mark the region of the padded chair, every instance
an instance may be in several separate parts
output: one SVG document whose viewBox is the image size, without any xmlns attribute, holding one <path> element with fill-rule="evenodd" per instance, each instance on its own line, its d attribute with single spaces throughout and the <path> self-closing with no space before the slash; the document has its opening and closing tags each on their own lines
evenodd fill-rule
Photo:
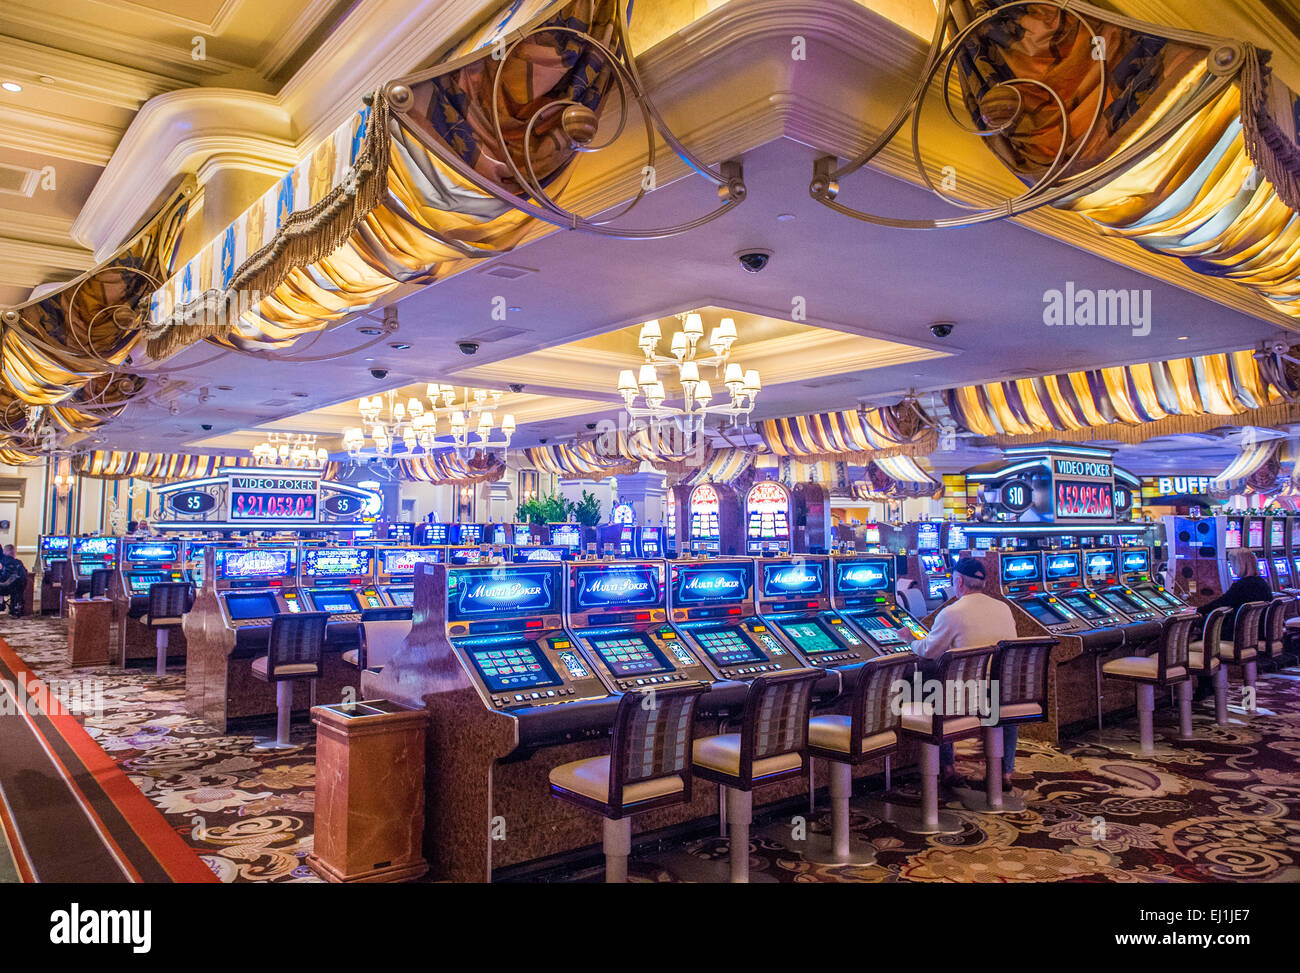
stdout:
<svg viewBox="0 0 1300 973">
<path fill-rule="evenodd" d="M 156 662 L 156 676 L 166 676 L 166 671 L 170 631 L 180 627 L 190 602 L 190 586 L 188 582 L 158 582 L 150 585 L 148 611 L 141 619 L 141 624 L 155 632 L 157 657 Z"/>
<path fill-rule="evenodd" d="M 749 827 L 752 821 L 752 789 L 802 776 L 806 772 L 808 760 L 809 711 L 814 684 L 824 675 L 820 669 L 802 668 L 757 676 L 750 684 L 744 706 L 740 732 L 698 738 L 693 743 L 692 770 L 694 775 L 720 784 L 724 788 L 730 843 L 730 881 L 743 884 L 749 881 Z"/>
<path fill-rule="evenodd" d="M 66 601 L 75 595 L 75 591 L 66 591 L 68 579 L 71 575 L 70 563 L 66 560 L 55 560 L 50 562 L 46 573 L 49 579 L 49 585 L 53 590 L 57 599 L 57 604 L 54 612 L 61 617 L 66 617 Z"/>
<path fill-rule="evenodd" d="M 89 597 L 94 598 L 108 597 L 110 580 L 114 572 L 110 569 L 101 568 L 93 570 L 90 577 L 90 584 Z"/>
<path fill-rule="evenodd" d="M 343 661 L 361 671 L 369 669 L 377 671 L 383 668 L 392 654 L 400 648 L 412 629 L 411 620 L 365 620 L 358 623 L 358 649 L 345 651 L 342 655 Z"/>
<path fill-rule="evenodd" d="M 631 843 L 631 818 L 635 814 L 671 805 L 690 803 L 692 779 L 689 765 L 694 737 L 694 717 L 697 699 L 710 688 L 704 683 L 658 687 L 652 692 L 624 692 L 613 720 L 611 754 L 566 763 L 552 769 L 549 775 L 551 796 L 602 815 L 603 820 L 603 843 L 607 883 L 626 882 Z"/>
<path fill-rule="evenodd" d="M 1134 683 L 1136 687 L 1141 755 L 1148 756 L 1154 754 L 1154 689 L 1177 687 L 1180 713 L 1180 739 L 1192 739 L 1191 716 L 1192 686 L 1189 665 L 1189 648 L 1193 627 L 1200 623 L 1200 616 L 1192 611 L 1163 618 L 1154 654 L 1143 656 L 1127 656 L 1108 661 L 1102 667 L 1103 676 Z"/>
<path fill-rule="evenodd" d="M 896 593 L 899 600 L 906 611 L 915 618 L 923 618 L 928 612 L 924 593 L 912 582 L 910 587 L 899 586 Z"/>
<path fill-rule="evenodd" d="M 1277 663 L 1281 659 L 1286 633 L 1286 621 L 1295 598 L 1285 595 L 1275 595 L 1265 610 L 1262 634 L 1259 647 L 1260 655 L 1271 663 Z"/>
<path fill-rule="evenodd" d="M 931 710 L 926 700 L 912 700 L 902 704 L 901 733 L 920 743 L 921 797 L 921 816 L 917 821 L 896 820 L 898 826 L 915 834 L 955 833 L 961 829 L 960 821 L 948 814 L 941 814 L 938 808 L 938 782 L 940 745 L 980 734 L 983 729 L 979 713 L 942 713 L 942 706 L 948 695 L 946 688 L 938 710 Z M 941 658 L 933 677 L 943 687 L 968 684 L 987 685 L 990 664 L 996 645 L 948 650 Z"/>
<path fill-rule="evenodd" d="M 1220 659 L 1221 645 L 1221 633 L 1223 622 L 1232 611 L 1231 607 L 1223 606 L 1213 610 L 1205 617 L 1202 639 L 1189 642 L 1189 669 L 1193 677 L 1202 677 L 1210 680 L 1214 688 L 1215 700 L 1215 723 L 1221 726 L 1228 722 L 1227 699 L 1227 669 Z"/>
<path fill-rule="evenodd" d="M 986 789 L 982 799 L 962 801 L 971 810 L 988 813 L 1017 812 L 1023 810 L 1023 802 L 1019 797 L 1004 795 L 1002 787 L 1002 765 L 1005 752 L 1005 728 L 1046 721 L 1051 650 L 1059 643 L 1057 639 L 1048 637 L 1026 637 L 999 641 L 996 646 L 990 669 L 991 686 L 996 688 L 999 694 L 997 724 L 983 726 L 983 744 L 986 769 Z"/>
<path fill-rule="evenodd" d="M 831 833 L 829 840 L 820 835 L 809 835 L 801 856 L 807 861 L 819 864 L 873 864 L 876 859 L 874 850 L 850 839 L 849 822 L 849 805 L 852 789 L 852 768 L 866 761 L 891 756 L 898 748 L 901 716 L 893 705 L 893 688 L 897 682 L 909 682 L 918 662 L 909 654 L 894 653 L 867 661 L 862 667 L 848 707 L 849 714 L 816 716 L 809 720 L 808 751 L 811 758 L 821 757 L 830 763 Z"/>
<path fill-rule="evenodd" d="M 1261 639 L 1259 635 L 1264 614 L 1269 606 L 1269 602 L 1259 601 L 1244 604 L 1238 609 L 1234 625 L 1234 639 L 1219 641 L 1219 659 L 1225 667 L 1239 667 L 1242 671 L 1242 683 L 1253 691 L 1257 680 L 1257 664 Z"/>
<path fill-rule="evenodd" d="M 315 705 L 315 681 L 323 675 L 323 651 L 329 614 L 323 611 L 297 614 L 281 614 L 273 617 L 268 642 L 268 655 L 255 658 L 251 665 L 252 675 L 276 686 L 277 730 L 274 741 L 258 741 L 257 749 L 291 749 L 290 730 L 294 682 L 301 679 L 311 680 L 312 705 Z"/>
</svg>

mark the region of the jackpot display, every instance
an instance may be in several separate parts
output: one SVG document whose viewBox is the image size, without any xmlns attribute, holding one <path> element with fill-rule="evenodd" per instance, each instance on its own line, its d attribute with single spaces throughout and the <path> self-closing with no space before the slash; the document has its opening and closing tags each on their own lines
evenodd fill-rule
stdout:
<svg viewBox="0 0 1300 973">
<path fill-rule="evenodd" d="M 967 471 L 967 479 L 980 485 L 982 498 L 1003 520 L 1034 523 L 1077 524 L 1103 523 L 1132 518 L 1133 496 L 1141 491 L 1141 478 L 1114 465 L 1109 451 L 1095 448 L 1058 446 L 1047 449 L 1040 447 L 1017 447 L 1005 449 L 1003 462 Z"/>
<path fill-rule="evenodd" d="M 278 472 L 239 468 L 223 470 L 213 477 L 178 482 L 157 488 L 163 514 L 152 522 L 154 527 L 163 530 L 240 528 L 245 529 L 303 528 L 362 529 L 382 511 L 382 500 L 376 492 L 326 480 L 320 471 Z"/>
</svg>

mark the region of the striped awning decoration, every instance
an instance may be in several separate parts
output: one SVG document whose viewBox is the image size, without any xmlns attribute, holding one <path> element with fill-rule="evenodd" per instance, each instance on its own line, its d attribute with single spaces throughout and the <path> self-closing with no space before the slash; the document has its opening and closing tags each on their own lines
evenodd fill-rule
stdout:
<svg viewBox="0 0 1300 973">
<path fill-rule="evenodd" d="M 945 393 L 948 409 L 959 429 L 987 438 L 1000 445 L 1025 444 L 1052 440 L 1087 441 L 1101 438 L 1136 444 L 1152 437 L 1203 431 L 1226 425 L 1273 425 L 1298 420 L 1296 375 L 1282 368 L 1272 355 L 1260 359 L 1250 350 L 1007 381 L 952 389 Z"/>
<path fill-rule="evenodd" d="M 754 464 L 754 454 L 749 451 L 736 448 L 723 448 L 715 451 L 706 464 L 693 474 L 686 478 L 686 482 L 692 486 L 706 482 L 730 484 L 744 476 Z"/>
<path fill-rule="evenodd" d="M 1220 500 L 1246 492 L 1265 494 L 1275 493 L 1282 485 L 1279 480 L 1281 469 L 1281 450 L 1285 440 L 1273 438 L 1247 444 L 1225 469 L 1210 481 L 1209 495 Z"/>
<path fill-rule="evenodd" d="M 640 465 L 641 459 L 624 456 L 605 456 L 597 449 L 597 440 L 569 444 L 551 444 L 527 448 L 524 452 L 527 460 L 536 470 L 566 479 L 601 479 L 611 476 L 625 475 L 635 471 Z"/>
<path fill-rule="evenodd" d="M 763 420 L 759 427 L 760 435 L 769 451 L 779 457 L 788 457 L 807 462 L 828 461 L 852 461 L 864 463 L 877 458 L 901 455 L 927 455 L 937 449 L 937 433 L 933 425 L 915 402 L 907 401 L 894 406 L 865 410 L 834 412 L 794 417 Z"/>
<path fill-rule="evenodd" d="M 856 499 L 881 501 L 933 497 L 942 492 L 942 484 L 929 475 L 914 458 L 902 455 L 878 458 L 868 463 L 863 479 L 853 485 L 853 494 Z"/>
<path fill-rule="evenodd" d="M 165 482 L 214 476 L 221 468 L 254 466 L 254 460 L 247 456 L 205 455 L 118 451 L 95 451 L 74 457 L 72 471 L 79 476 L 98 479 L 139 479 L 152 482 Z"/>
<path fill-rule="evenodd" d="M 505 461 L 494 454 L 475 453 L 469 459 L 458 456 L 453 449 L 401 459 L 397 465 L 400 478 L 437 485 L 466 485 L 499 480 L 506 470 Z"/>
</svg>

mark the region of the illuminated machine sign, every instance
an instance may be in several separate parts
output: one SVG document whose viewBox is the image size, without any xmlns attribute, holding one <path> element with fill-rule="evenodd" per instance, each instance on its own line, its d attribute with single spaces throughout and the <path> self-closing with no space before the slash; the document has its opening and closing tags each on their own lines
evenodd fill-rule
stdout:
<svg viewBox="0 0 1300 973">
<path fill-rule="evenodd" d="M 748 599 L 753 585 L 753 566 L 751 561 L 740 564 L 716 564 L 676 565 L 672 566 L 674 605 L 682 607 L 707 605 L 731 602 L 738 602 Z"/>
<path fill-rule="evenodd" d="M 1001 581 L 1004 585 L 1009 584 L 1020 584 L 1040 581 L 1041 575 L 1040 560 L 1038 554 L 1027 554 L 1025 555 L 1010 555 L 1001 557 Z"/>
<path fill-rule="evenodd" d="M 1261 548 L 1263 545 L 1263 519 L 1249 519 L 1247 522 L 1247 546 L 1252 549 Z"/>
<path fill-rule="evenodd" d="M 1085 447 L 1048 446 L 1044 447 L 1016 447 L 1005 449 L 1005 463 L 996 468 L 980 468 L 966 472 L 966 480 L 979 485 L 981 498 L 1003 519 L 1025 523 L 1091 523 L 1130 519 L 1142 480 L 1127 471 L 1115 466 L 1107 450 Z"/>
<path fill-rule="evenodd" d="M 629 565 L 612 567 L 598 566 L 580 566 L 574 568 L 570 591 L 570 609 L 574 612 L 586 612 L 615 608 L 655 607 L 662 599 L 661 569 L 652 565 Z"/>
<path fill-rule="evenodd" d="M 44 557 L 51 557 L 66 553 L 69 547 L 70 537 L 66 536 L 45 536 L 41 538 L 40 545 L 41 555 Z"/>
<path fill-rule="evenodd" d="M 940 543 L 940 525 L 935 522 L 920 522 L 917 527 L 917 551 L 935 551 L 939 549 Z"/>
<path fill-rule="evenodd" d="M 127 543 L 124 557 L 125 561 L 148 563 L 165 563 L 174 562 L 179 559 L 178 545 L 171 543 Z"/>
<path fill-rule="evenodd" d="M 549 537 L 551 545 L 561 546 L 576 550 L 581 547 L 581 529 L 579 525 L 569 524 L 550 524 L 549 529 Z"/>
<path fill-rule="evenodd" d="M 1147 573 L 1149 569 L 1149 552 L 1144 549 L 1141 550 L 1125 551 L 1121 552 L 1121 567 L 1123 573 Z"/>
<path fill-rule="evenodd" d="M 348 548 L 305 549 L 302 556 L 302 573 L 305 578 L 367 575 L 371 573 L 372 552 L 368 549 Z"/>
<path fill-rule="evenodd" d="M 163 530 L 230 528 L 257 529 L 284 527 L 334 529 L 360 529 L 381 512 L 382 500 L 377 492 L 326 480 L 320 471 L 284 471 L 229 468 L 212 477 L 175 483 L 157 488 L 163 514 L 152 525 Z"/>
<path fill-rule="evenodd" d="M 115 538 L 100 536 L 74 539 L 73 550 L 74 555 L 92 558 L 109 556 L 114 552 Z"/>
<path fill-rule="evenodd" d="M 1058 522 L 1068 520 L 1111 520 L 1115 515 L 1113 485 L 1106 483 L 1057 479 L 1054 485 L 1055 505 L 1055 517 Z"/>
<path fill-rule="evenodd" d="M 1065 552 L 1063 553 L 1049 553 L 1044 555 L 1045 565 L 1045 580 L 1051 582 L 1080 577 L 1080 554 L 1076 552 Z"/>
<path fill-rule="evenodd" d="M 636 525 L 636 516 L 634 508 L 629 502 L 619 502 L 612 509 L 610 522 L 613 524 Z"/>
<path fill-rule="evenodd" d="M 890 562 L 886 560 L 848 561 L 837 559 L 835 563 L 835 589 L 837 594 L 850 595 L 887 591 L 890 585 Z"/>
<path fill-rule="evenodd" d="M 381 573 L 388 575 L 413 575 L 417 564 L 424 563 L 439 563 L 442 559 L 442 551 L 438 549 L 400 549 L 396 550 L 382 549 L 380 553 L 381 561 Z"/>
<path fill-rule="evenodd" d="M 719 517 L 721 504 L 719 495 L 712 485 L 706 483 L 698 486 L 691 493 L 689 503 L 690 528 L 689 535 L 692 540 L 716 541 L 720 535 Z"/>
<path fill-rule="evenodd" d="M 818 562 L 795 562 L 763 565 L 762 592 L 764 597 L 795 596 L 818 596 L 826 589 L 822 563 Z"/>
<path fill-rule="evenodd" d="M 790 495 L 782 485 L 773 481 L 764 481 L 756 484 L 749 490 L 746 499 L 749 540 L 761 542 L 765 540 L 782 541 L 789 539 Z M 710 497 L 711 511 L 715 515 L 719 506 L 716 492 L 710 486 L 705 498 Z"/>
<path fill-rule="evenodd" d="M 256 548 L 252 549 L 218 549 L 215 553 L 217 578 L 221 580 L 240 580 L 286 576 L 294 571 L 294 551 L 290 548 Z"/>
<path fill-rule="evenodd" d="M 1144 479 L 1144 488 L 1151 494 L 1157 497 L 1164 497 L 1180 495 L 1207 495 L 1210 491 L 1212 476 L 1163 476 Z"/>
<path fill-rule="evenodd" d="M 1086 556 L 1086 570 L 1089 578 L 1107 578 L 1116 574 L 1116 557 L 1114 551 L 1089 551 Z"/>
<path fill-rule="evenodd" d="M 448 607 L 448 621 L 462 621 L 530 615 L 552 614 L 558 611 L 558 594 L 559 566 L 530 565 L 517 567 L 501 567 L 490 570 L 450 570 L 447 577 Z"/>
</svg>

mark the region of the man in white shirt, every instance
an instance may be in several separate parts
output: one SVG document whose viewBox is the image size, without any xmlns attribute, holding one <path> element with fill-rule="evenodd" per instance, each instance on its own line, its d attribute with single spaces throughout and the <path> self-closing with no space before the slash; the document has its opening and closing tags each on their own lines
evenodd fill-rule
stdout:
<svg viewBox="0 0 1300 973">
<path fill-rule="evenodd" d="M 911 642 L 911 649 L 924 659 L 937 661 L 949 649 L 993 645 L 1000 641 L 1017 637 L 1015 622 L 1009 605 L 984 593 L 986 574 L 983 562 L 975 558 L 960 558 L 954 567 L 952 577 L 955 600 L 940 611 L 928 636 Z M 1018 726 L 1004 726 L 1003 790 L 1010 792 L 1018 735 Z M 956 774 L 953 744 L 944 744 L 940 750 L 940 779 L 947 786 L 966 786 L 967 782 Z"/>
</svg>

